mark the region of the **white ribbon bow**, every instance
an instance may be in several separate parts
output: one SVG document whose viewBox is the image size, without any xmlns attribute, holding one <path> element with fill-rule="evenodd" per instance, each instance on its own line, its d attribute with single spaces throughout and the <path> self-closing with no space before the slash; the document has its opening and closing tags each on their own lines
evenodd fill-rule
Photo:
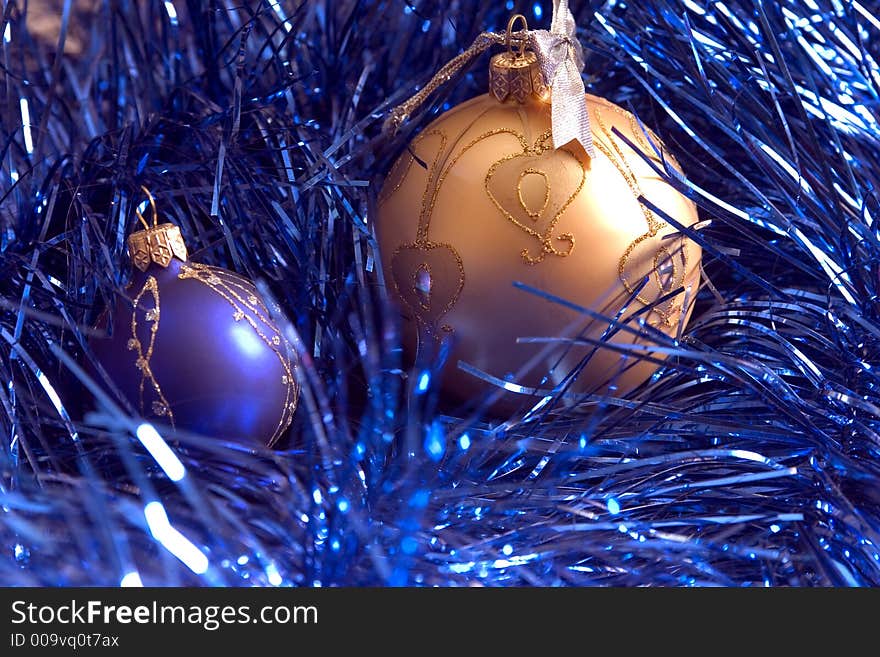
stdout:
<svg viewBox="0 0 880 657">
<path fill-rule="evenodd" d="M 554 0 L 554 8 L 550 31 L 538 29 L 532 33 L 534 46 L 545 80 L 551 88 L 553 148 L 559 148 L 574 140 L 580 143 L 591 159 L 595 155 L 585 96 L 585 89 L 581 74 L 584 64 L 582 47 L 577 40 L 575 19 L 568 6 L 568 0 Z"/>
</svg>

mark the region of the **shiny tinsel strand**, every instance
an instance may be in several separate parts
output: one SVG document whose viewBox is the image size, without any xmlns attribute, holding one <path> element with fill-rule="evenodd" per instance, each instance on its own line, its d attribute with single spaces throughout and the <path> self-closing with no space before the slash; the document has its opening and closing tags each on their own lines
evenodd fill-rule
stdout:
<svg viewBox="0 0 880 657">
<path fill-rule="evenodd" d="M 647 385 L 626 399 L 563 399 L 503 422 L 445 407 L 435 394 L 439 363 L 419 363 L 410 372 L 400 353 L 398 323 L 381 286 L 370 212 L 383 171 L 431 116 L 484 90 L 486 69 L 480 63 L 448 86 L 394 139 L 380 131 L 385 114 L 485 29 L 500 29 L 513 10 L 546 27 L 553 3 L 462 0 L 255 2 L 11 1 L 3 5 L 0 219 L 0 582 L 10 585 L 283 585 L 880 585 L 880 398 L 877 287 L 880 162 L 880 25 L 875 2 L 647 0 L 643 2 L 572 2 L 587 57 L 587 90 L 631 109 L 659 133 L 688 176 L 673 182 L 700 204 L 701 226 L 689 234 L 703 245 L 706 277 L 691 324 L 679 340 L 657 344 L 672 360 Z M 197 259 L 247 274 L 282 308 L 277 318 L 302 357 L 304 392 L 294 425 L 277 450 L 258 451 L 202 436 L 180 436 L 157 458 L 166 428 L 146 424 L 91 381 L 87 337 L 126 277 L 124 246 L 140 185 L 151 188 L 163 213 L 180 224 Z M 562 304 L 551 290 L 522 290 Z"/>
</svg>

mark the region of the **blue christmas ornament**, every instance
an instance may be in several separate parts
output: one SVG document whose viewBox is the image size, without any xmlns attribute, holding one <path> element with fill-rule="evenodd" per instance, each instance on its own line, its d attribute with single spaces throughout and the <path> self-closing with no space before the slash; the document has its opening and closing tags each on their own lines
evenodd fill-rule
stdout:
<svg viewBox="0 0 880 657">
<path fill-rule="evenodd" d="M 129 253 L 135 268 L 132 280 L 110 314 L 107 338 L 93 340 L 92 347 L 114 386 L 143 416 L 185 430 L 219 438 L 274 444 L 289 426 L 297 403 L 299 390 L 295 373 L 296 364 L 291 350 L 251 281 L 225 269 L 188 262 L 187 250 L 178 226 L 169 223 L 157 224 L 154 204 L 154 226 L 148 226 L 138 211 L 138 215 L 145 228 L 129 236 Z"/>
</svg>

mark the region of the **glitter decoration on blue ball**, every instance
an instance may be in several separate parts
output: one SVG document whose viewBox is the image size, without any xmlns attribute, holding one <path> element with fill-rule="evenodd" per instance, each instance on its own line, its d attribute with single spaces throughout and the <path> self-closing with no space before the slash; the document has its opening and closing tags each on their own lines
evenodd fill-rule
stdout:
<svg viewBox="0 0 880 657">
<path fill-rule="evenodd" d="M 143 226 L 128 238 L 129 255 L 134 266 L 132 279 L 111 311 L 104 316 L 99 336 L 90 343 L 112 391 L 117 389 L 140 416 L 179 429 L 227 440 L 270 446 L 276 443 L 290 426 L 299 396 L 296 366 L 291 349 L 252 282 L 225 269 L 191 262 L 179 227 L 172 223 L 158 223 L 158 213 L 153 195 L 145 189 L 152 205 L 153 225 L 149 225 L 140 211 L 136 212 Z"/>
</svg>

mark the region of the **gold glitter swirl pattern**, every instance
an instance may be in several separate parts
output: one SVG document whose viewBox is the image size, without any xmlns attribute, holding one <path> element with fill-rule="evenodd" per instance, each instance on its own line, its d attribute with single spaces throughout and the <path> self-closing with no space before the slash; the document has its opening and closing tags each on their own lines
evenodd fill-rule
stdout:
<svg viewBox="0 0 880 657">
<path fill-rule="evenodd" d="M 397 247 L 392 255 L 392 279 L 399 296 L 413 313 L 418 323 L 435 337 L 453 330 L 447 325 L 440 325 L 441 319 L 457 302 L 465 283 L 464 263 L 452 244 L 435 242 L 430 239 L 430 224 L 439 195 L 448 176 L 466 153 L 485 140 L 501 135 L 510 135 L 516 139 L 520 150 L 502 158 L 490 167 L 484 181 L 487 197 L 505 218 L 536 241 L 541 249 L 535 256 L 525 249 L 520 253 L 525 263 L 532 265 L 537 264 L 550 254 L 566 258 L 574 249 L 575 240 L 571 232 L 554 236 L 553 231 L 563 214 L 583 187 L 586 177 L 583 164 L 567 150 L 561 151 L 581 169 L 576 188 L 552 209 L 551 200 L 555 195 L 547 171 L 538 168 L 541 158 L 561 156 L 552 147 L 552 134 L 549 130 L 539 136 L 533 145 L 529 145 L 523 134 L 511 128 L 499 128 L 482 133 L 465 145 L 447 161 L 443 162 L 449 140 L 442 131 L 434 129 L 421 134 L 412 144 L 409 155 L 396 163 L 389 177 L 392 185 L 390 191 L 382 194 L 379 202 L 383 203 L 401 187 L 415 160 L 418 147 L 431 137 L 440 140 L 427 168 L 428 178 L 422 196 L 416 240 Z M 525 217 L 536 225 L 530 226 L 504 207 L 493 191 L 493 180 L 500 169 L 518 158 L 525 158 L 524 167 L 516 176 L 515 196 Z M 543 204 L 537 211 L 527 206 L 523 192 L 523 182 L 528 175 L 540 175 L 545 183 Z M 448 272 L 454 280 L 434 277 L 434 272 Z"/>
<path fill-rule="evenodd" d="M 397 180 L 391 185 L 383 187 L 378 198 L 378 204 L 380 205 L 384 203 L 400 189 L 404 182 L 414 161 L 411 149 L 408 157 L 400 157 L 394 164 L 388 175 L 388 180 L 393 181 Z M 423 137 L 420 137 L 408 148 L 413 149 L 418 142 Z"/>
<path fill-rule="evenodd" d="M 439 137 L 439 145 L 428 167 L 428 180 L 422 196 L 418 228 L 415 241 L 399 245 L 392 255 L 392 278 L 397 294 L 412 311 L 418 323 L 433 337 L 438 338 L 444 333 L 450 333 L 453 329 L 446 324 L 440 325 L 440 320 L 455 304 L 464 286 L 464 266 L 460 256 L 451 244 L 432 242 L 429 237 L 430 220 L 441 182 L 433 184 L 448 142 L 446 135 L 437 130 L 430 130 L 419 136 L 411 145 L 409 157 L 397 163 L 392 171 L 392 177 L 400 176 L 389 195 L 380 199 L 380 204 L 396 191 L 403 183 L 416 157 L 415 150 L 430 137 Z M 434 277 L 436 271 L 457 272 L 449 277 Z M 450 170 L 448 166 L 440 179 Z M 401 173 L 398 166 L 404 169 Z"/>
<path fill-rule="evenodd" d="M 296 409 L 300 390 L 294 372 L 295 364 L 291 357 L 287 341 L 283 339 L 279 330 L 269 316 L 268 310 L 254 291 L 251 282 L 235 273 L 201 264 L 190 263 L 181 266 L 178 275 L 179 280 L 195 280 L 205 285 L 229 303 L 233 311 L 232 316 L 235 321 L 246 321 L 258 336 L 279 359 L 283 372 L 279 383 L 285 387 L 285 399 L 280 419 L 268 445 L 274 444 L 290 424 Z"/>
<path fill-rule="evenodd" d="M 430 336 L 437 338 L 443 334 L 452 332 L 452 328 L 445 324 L 440 324 L 441 319 L 455 304 L 464 286 L 464 266 L 461 258 L 455 249 L 449 243 L 437 243 L 427 240 L 402 244 L 395 250 L 392 260 L 392 277 L 398 295 L 412 310 L 417 320 Z"/>
<path fill-rule="evenodd" d="M 523 146 L 523 151 L 506 156 L 490 166 L 484 181 L 484 189 L 491 202 L 507 220 L 522 230 L 538 242 L 541 249 L 538 255 L 531 255 L 528 249 L 521 250 L 521 256 L 528 265 L 535 265 L 543 261 L 546 255 L 566 257 L 571 254 L 575 246 L 575 239 L 572 233 L 564 233 L 554 237 L 553 232 L 562 216 L 583 188 L 586 180 L 586 172 L 580 161 L 567 149 L 553 150 L 552 145 L 552 131 L 547 131 L 540 135 L 533 146 L 529 147 L 525 142 L 525 137 L 514 132 Z M 539 161 L 549 150 L 549 157 L 558 158 L 566 154 L 577 164 L 580 170 L 580 175 L 575 190 L 565 198 L 561 205 L 547 222 L 544 215 L 550 204 L 551 195 L 555 195 L 555 187 L 564 185 L 567 181 L 558 180 L 555 185 L 551 185 L 549 176 L 545 171 L 532 166 L 522 169 L 517 178 L 516 187 L 516 197 L 521 208 L 532 221 L 546 220 L 544 230 L 538 230 L 518 220 L 511 211 L 503 206 L 491 189 L 493 179 L 501 167 L 508 163 L 525 158 Z M 537 212 L 527 207 L 523 194 L 523 183 L 528 175 L 538 175 L 544 178 L 544 201 L 542 206 Z M 554 244 L 554 240 L 568 245 L 560 250 Z"/>
<path fill-rule="evenodd" d="M 536 247 L 523 249 L 520 254 L 524 263 L 531 266 L 538 265 L 548 256 L 567 257 L 573 253 L 576 243 L 573 233 L 554 234 L 559 221 L 584 188 L 587 176 L 585 165 L 568 149 L 552 149 L 552 131 L 547 130 L 530 145 L 522 133 L 512 128 L 500 128 L 483 132 L 454 153 L 446 150 L 451 140 L 440 130 L 435 128 L 420 135 L 411 145 L 408 157 L 402 157 L 394 165 L 379 200 L 382 205 L 402 187 L 415 161 L 426 164 L 427 178 L 421 201 L 416 239 L 398 246 L 392 255 L 392 277 L 397 293 L 412 312 L 420 326 L 436 337 L 452 328 L 440 324 L 441 318 L 453 308 L 464 288 L 465 272 L 461 257 L 452 244 L 435 242 L 430 239 L 430 228 L 435 206 L 448 176 L 464 155 L 480 143 L 500 135 L 509 135 L 518 141 L 520 150 L 508 153 L 490 166 L 484 178 L 484 190 L 491 203 L 507 221 L 536 242 Z M 622 142 L 613 135 L 602 112 L 608 110 L 626 119 L 635 143 L 648 154 L 653 151 L 644 134 L 655 144 L 662 144 L 656 135 L 638 122 L 634 115 L 601 98 L 590 97 L 594 119 L 595 147 L 617 169 L 636 200 L 642 195 L 639 180 L 622 150 Z M 651 305 L 657 296 L 670 292 L 683 283 L 688 264 L 688 252 L 685 240 L 680 238 L 659 246 L 652 255 L 652 280 L 660 291 L 656 296 L 643 291 L 634 298 L 644 305 Z M 646 224 L 646 231 L 631 242 L 618 261 L 618 278 L 630 295 L 636 291 L 628 276 L 628 266 L 646 256 L 636 252 L 658 236 L 667 225 L 643 204 L 638 203 Z M 673 326 L 681 308 L 680 301 L 651 308 L 664 326 Z M 577 175 L 557 175 L 549 173 L 567 165 L 576 165 L 580 171 Z M 416 151 L 432 139 L 430 158 Z M 527 183 L 536 199 L 530 203 L 524 187 Z M 675 160 L 669 155 L 668 160 L 677 167 Z"/>
<path fill-rule="evenodd" d="M 139 384 L 139 399 L 141 416 L 145 414 L 145 385 L 148 381 L 155 398 L 151 404 L 151 410 L 154 415 L 167 418 L 170 424 L 174 427 L 174 417 L 170 405 L 164 395 L 151 367 L 151 360 L 154 352 L 160 320 L 160 297 L 156 277 L 150 276 L 134 299 L 134 306 L 131 319 L 131 337 L 127 343 L 128 349 L 136 352 L 135 365 L 142 375 Z M 149 327 L 149 337 L 146 351 L 138 334 L 139 325 L 138 321 L 139 313 L 142 308 L 145 320 Z"/>
<path fill-rule="evenodd" d="M 619 142 L 608 127 L 597 105 L 612 109 L 628 119 L 633 133 L 640 147 L 650 153 L 650 148 L 642 136 L 642 129 L 632 114 L 606 102 L 599 102 L 593 109 L 596 129 L 600 134 L 593 144 L 618 170 L 636 199 L 642 196 L 642 191 L 637 178 L 622 151 Z M 683 282 L 687 270 L 688 256 L 687 247 L 684 239 L 678 239 L 675 251 L 680 254 L 681 267 L 676 267 L 676 258 L 666 246 L 659 247 L 654 255 L 652 275 L 660 291 L 660 295 L 670 292 Z M 628 293 L 635 294 L 635 288 L 630 284 L 626 271 L 629 262 L 637 248 L 644 242 L 657 236 L 666 225 L 664 221 L 658 219 L 650 209 L 640 202 L 640 207 L 647 224 L 647 231 L 631 242 L 625 250 L 618 263 L 618 276 Z M 681 309 L 681 303 L 671 301 L 667 307 L 656 306 L 651 310 L 659 316 L 663 326 L 673 327 Z M 650 305 L 654 301 L 638 293 L 636 300 L 645 305 Z M 649 133 L 650 138 L 657 143 L 661 143 L 653 133 Z M 671 271 L 667 267 L 671 263 Z"/>
<path fill-rule="evenodd" d="M 520 206 L 532 220 L 537 220 L 546 209 L 550 199 L 549 179 L 545 172 L 534 168 L 528 168 L 521 171 L 517 185 L 517 196 Z M 531 175 L 535 175 L 543 179 L 544 191 L 543 201 L 539 210 L 535 211 L 528 204 L 522 193 L 522 182 Z"/>
</svg>

